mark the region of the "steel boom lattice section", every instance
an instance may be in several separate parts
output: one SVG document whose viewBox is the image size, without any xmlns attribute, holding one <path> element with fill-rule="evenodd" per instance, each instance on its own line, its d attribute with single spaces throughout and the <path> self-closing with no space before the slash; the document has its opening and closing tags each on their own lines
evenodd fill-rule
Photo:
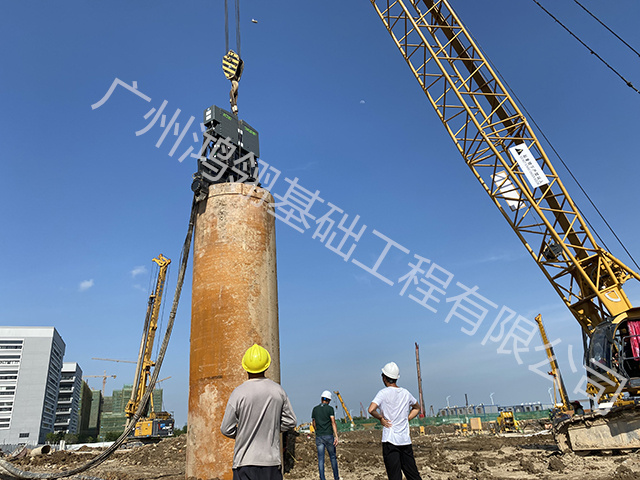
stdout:
<svg viewBox="0 0 640 480">
<path fill-rule="evenodd" d="M 630 278 L 640 279 L 638 274 L 598 246 L 525 118 L 447 1 L 421 0 L 370 0 L 466 162 L 534 259 L 587 333 L 606 318 L 626 311 L 632 307 L 621 285 Z M 536 186 L 527 179 L 532 170 L 509 150 L 525 144 L 540 175 Z"/>
</svg>

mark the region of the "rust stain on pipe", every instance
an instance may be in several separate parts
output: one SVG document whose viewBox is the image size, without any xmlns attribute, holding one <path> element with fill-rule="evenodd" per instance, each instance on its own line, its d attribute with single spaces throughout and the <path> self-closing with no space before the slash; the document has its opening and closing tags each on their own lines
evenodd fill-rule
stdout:
<svg viewBox="0 0 640 480">
<path fill-rule="evenodd" d="M 234 442 L 222 436 L 219 430 L 227 400 L 233 389 L 246 380 L 247 376 L 241 365 L 241 359 L 246 349 L 255 343 L 265 346 L 273 359 L 266 375 L 276 382 L 280 380 L 278 314 L 275 233 L 275 217 L 268 212 L 273 211 L 273 198 L 266 190 L 235 182 L 210 186 L 208 198 L 200 202 L 194 238 L 189 404 L 186 477 L 191 480 L 232 480 L 232 462 Z"/>
</svg>

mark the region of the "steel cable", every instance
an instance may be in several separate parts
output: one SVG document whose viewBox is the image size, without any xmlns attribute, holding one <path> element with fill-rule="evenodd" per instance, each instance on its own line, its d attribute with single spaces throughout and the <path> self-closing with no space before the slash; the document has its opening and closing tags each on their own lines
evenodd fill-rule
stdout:
<svg viewBox="0 0 640 480">
<path fill-rule="evenodd" d="M 103 480 L 97 477 L 77 475 L 87 470 L 102 463 L 118 448 L 126 441 L 143 413 L 156 384 L 169 342 L 180 298 L 188 261 L 195 223 L 197 207 L 195 196 L 192 204 L 188 229 L 181 253 L 180 260 L 180 268 L 172 307 L 163 342 L 158 355 L 157 361 L 150 379 L 148 388 L 140 403 L 136 412 L 120 437 L 102 453 L 82 466 L 58 473 L 34 472 L 21 470 L 5 460 L 0 459 L 0 476 L 3 480 L 24 479 L 47 479 L 70 478 L 77 480 Z"/>
<path fill-rule="evenodd" d="M 552 14 L 540 4 L 537 0 L 533 0 L 539 7 L 561 26 L 572 36 L 581 44 L 588 49 L 591 54 L 594 55 L 605 65 L 612 71 L 622 80 L 624 81 L 626 85 L 640 95 L 640 91 L 636 87 L 614 68 L 609 64 L 583 41 L 566 26 Z"/>
<path fill-rule="evenodd" d="M 593 18 L 605 28 L 631 50 L 640 57 L 640 52 L 634 49 L 634 48 L 618 35 L 609 27 L 604 23 L 590 11 L 585 7 L 577 0 L 573 1 L 578 5 Z"/>
<path fill-rule="evenodd" d="M 241 41 L 240 36 L 241 38 L 240 31 L 240 0 L 235 0 L 236 2 L 236 36 L 237 52 L 239 57 L 241 57 Z"/>
<path fill-rule="evenodd" d="M 225 55 L 229 50 L 229 35 L 228 14 L 228 0 L 224 0 L 225 18 Z"/>
<path fill-rule="evenodd" d="M 241 56 L 241 38 L 240 15 L 240 0 L 235 0 L 235 4 L 236 8 L 235 10 L 236 20 L 236 44 L 237 52 L 238 56 Z M 229 15 L 228 0 L 224 0 L 224 5 L 225 27 L 225 55 L 229 50 Z"/>
</svg>

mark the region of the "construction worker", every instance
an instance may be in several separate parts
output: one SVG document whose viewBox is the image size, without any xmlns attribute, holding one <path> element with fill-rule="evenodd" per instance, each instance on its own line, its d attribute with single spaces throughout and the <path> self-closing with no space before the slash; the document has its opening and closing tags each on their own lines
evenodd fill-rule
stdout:
<svg viewBox="0 0 640 480">
<path fill-rule="evenodd" d="M 382 380 L 385 387 L 376 394 L 368 409 L 369 414 L 380 421 L 383 427 L 382 436 L 382 442 L 383 458 L 387 474 L 389 480 L 402 480 L 403 472 L 407 480 L 421 480 L 415 461 L 411 441 L 409 427 L 409 421 L 417 416 L 420 412 L 420 405 L 410 392 L 403 388 L 397 386 L 397 380 L 400 376 L 398 367 L 393 361 L 382 367 Z"/>
<path fill-rule="evenodd" d="M 275 382 L 265 377 L 265 372 L 271 364 L 270 352 L 255 343 L 247 350 L 242 359 L 242 366 L 248 375 L 248 379 L 234 390 L 229 397 L 220 429 L 222 434 L 235 440 L 233 463 L 233 480 L 282 480 L 280 448 L 280 432 L 294 429 L 297 421 L 289 400 L 283 388 Z"/>
<path fill-rule="evenodd" d="M 339 480 L 338 466 L 336 452 L 335 448 L 338 443 L 338 439 L 337 428 L 335 420 L 335 410 L 330 406 L 331 396 L 331 392 L 326 390 L 321 393 L 321 403 L 313 408 L 312 413 L 312 424 L 316 435 L 315 439 L 316 443 L 318 460 L 318 465 L 320 480 L 325 480 L 324 467 L 325 450 L 328 452 L 330 459 L 334 480 Z"/>
</svg>

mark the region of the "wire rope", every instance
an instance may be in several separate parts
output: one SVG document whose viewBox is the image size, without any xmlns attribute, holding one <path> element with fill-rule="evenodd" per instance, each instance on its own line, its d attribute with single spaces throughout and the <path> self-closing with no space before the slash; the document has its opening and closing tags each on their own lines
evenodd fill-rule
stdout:
<svg viewBox="0 0 640 480">
<path fill-rule="evenodd" d="M 240 14 L 240 0 L 235 0 L 236 32 L 236 47 L 238 56 L 241 56 L 241 37 Z M 225 27 L 225 54 L 230 51 L 229 38 L 230 38 L 229 31 L 229 11 L 228 0 L 224 0 L 224 5 Z"/>
<path fill-rule="evenodd" d="M 239 57 L 241 57 L 241 43 L 240 20 L 240 0 L 235 0 L 236 4 L 236 36 L 237 52 Z"/>
<path fill-rule="evenodd" d="M 628 80 L 614 68 L 608 63 L 598 54 L 566 26 L 557 18 L 550 12 L 546 9 L 536 0 L 531 0 L 536 4 L 555 21 L 561 26 L 582 45 L 589 50 L 590 53 L 595 56 L 605 65 L 619 77 L 626 85 L 640 95 L 640 91 Z"/>
<path fill-rule="evenodd" d="M 155 278 L 157 276 L 155 273 L 155 268 L 152 267 L 152 268 L 149 274 L 147 293 L 148 296 L 151 295 Z M 155 262 L 154 265 L 156 265 Z"/>
<path fill-rule="evenodd" d="M 228 0 L 224 0 L 225 20 L 225 55 L 229 50 L 229 29 L 228 20 L 229 16 L 228 11 Z"/>
<path fill-rule="evenodd" d="M 171 263 L 167 268 L 165 280 L 165 284 L 163 287 L 163 292 L 161 304 L 161 312 L 159 316 L 159 320 L 157 328 L 158 330 L 162 331 L 164 322 L 165 310 L 167 302 L 167 296 L 163 293 L 168 290 L 170 276 L 171 270 Z M 157 352 L 160 345 L 160 337 L 156 335 L 155 342 L 155 348 Z"/>
<path fill-rule="evenodd" d="M 618 35 L 609 27 L 590 11 L 577 0 L 573 1 L 578 5 L 593 18 L 605 28 L 625 45 L 637 55 L 640 57 L 640 52 L 634 49 L 634 48 Z"/>
</svg>

